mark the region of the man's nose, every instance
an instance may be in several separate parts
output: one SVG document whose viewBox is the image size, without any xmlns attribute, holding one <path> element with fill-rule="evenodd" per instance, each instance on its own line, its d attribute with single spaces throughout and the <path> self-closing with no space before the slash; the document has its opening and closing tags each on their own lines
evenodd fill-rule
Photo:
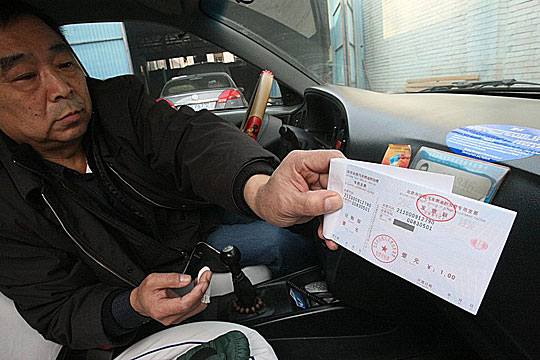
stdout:
<svg viewBox="0 0 540 360">
<path fill-rule="evenodd" d="M 64 98 L 68 98 L 72 95 L 73 89 L 68 80 L 64 75 L 54 69 L 52 69 L 44 72 L 44 80 L 47 91 L 47 96 L 50 101 L 56 101 L 60 100 Z"/>
</svg>

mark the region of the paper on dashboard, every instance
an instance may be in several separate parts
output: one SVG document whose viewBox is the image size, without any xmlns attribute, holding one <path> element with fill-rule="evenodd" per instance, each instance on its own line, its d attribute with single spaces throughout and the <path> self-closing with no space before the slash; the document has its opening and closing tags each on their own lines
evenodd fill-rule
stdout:
<svg viewBox="0 0 540 360">
<path fill-rule="evenodd" d="M 374 264 L 395 274 L 469 312 L 476 314 L 483 298 L 515 218 L 515 212 L 451 193 L 453 178 L 445 175 L 343 159 L 333 159 L 331 163 L 328 188 L 340 193 L 345 201 L 341 211 L 325 216 L 323 233 L 326 238 L 331 239 Z"/>
</svg>

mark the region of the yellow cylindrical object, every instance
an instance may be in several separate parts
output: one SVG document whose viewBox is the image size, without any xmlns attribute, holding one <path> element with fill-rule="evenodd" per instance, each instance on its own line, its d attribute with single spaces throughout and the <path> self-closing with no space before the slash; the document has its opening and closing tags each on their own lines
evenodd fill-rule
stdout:
<svg viewBox="0 0 540 360">
<path fill-rule="evenodd" d="M 274 75 L 268 69 L 261 72 L 255 96 L 253 98 L 253 102 L 247 112 L 241 127 L 243 131 L 255 139 L 256 139 L 261 126 L 263 116 L 266 110 L 267 104 L 273 84 Z"/>
</svg>

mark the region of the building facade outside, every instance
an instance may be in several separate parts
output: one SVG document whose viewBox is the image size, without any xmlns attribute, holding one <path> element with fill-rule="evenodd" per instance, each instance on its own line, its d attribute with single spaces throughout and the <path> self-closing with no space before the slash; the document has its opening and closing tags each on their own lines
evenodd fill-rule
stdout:
<svg viewBox="0 0 540 360">
<path fill-rule="evenodd" d="M 453 0 L 449 1 L 431 0 L 328 0 L 331 31 L 331 54 L 334 64 L 333 83 L 365 88 L 383 92 L 403 92 L 407 79 L 470 75 L 479 75 L 479 81 L 509 79 L 540 82 L 540 0 Z"/>
<path fill-rule="evenodd" d="M 104 79 L 120 75 L 129 74 L 133 74 L 133 68 L 125 31 L 123 23 L 115 22 L 108 23 L 88 24 L 76 24 L 63 26 L 62 31 L 79 59 L 90 76 L 100 79 Z"/>
<path fill-rule="evenodd" d="M 329 34 L 320 38 L 328 50 L 325 56 L 333 66 L 320 69 L 323 82 L 338 84 L 384 92 L 403 92 L 409 79 L 471 75 L 477 75 L 480 81 L 511 79 L 540 83 L 540 0 L 329 0 L 322 2 L 299 0 L 291 13 L 305 14 L 299 20 L 286 16 L 284 25 L 294 28 L 304 36 L 316 34 L 315 24 L 320 23 Z M 162 83 L 171 76 L 162 75 L 161 67 L 152 68 L 152 64 L 162 62 L 167 70 L 190 65 L 196 57 L 210 62 L 209 56 L 223 56 L 223 63 L 227 53 L 220 49 L 209 48 L 209 44 L 192 36 L 176 36 L 157 34 L 157 43 L 149 42 L 150 37 L 138 34 L 144 29 L 141 24 L 127 26 L 121 23 L 67 25 L 63 27 L 67 38 L 90 75 L 102 79 L 123 74 L 144 72 L 148 79 L 159 77 Z M 284 10 L 269 3 L 253 3 L 262 13 L 279 14 Z M 138 46 L 141 37 L 146 47 Z M 174 53 L 168 53 L 163 49 L 173 49 Z M 169 64 L 166 59 L 175 60 Z"/>
</svg>

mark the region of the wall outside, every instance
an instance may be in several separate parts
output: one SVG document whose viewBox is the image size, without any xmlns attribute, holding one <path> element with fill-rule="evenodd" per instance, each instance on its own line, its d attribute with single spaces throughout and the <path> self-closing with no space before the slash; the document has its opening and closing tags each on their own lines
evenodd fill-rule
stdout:
<svg viewBox="0 0 540 360">
<path fill-rule="evenodd" d="M 360 0 L 364 37 L 364 64 L 366 88 L 384 92 L 403 92 L 407 79 L 460 75 L 479 75 L 481 80 L 496 80 L 512 78 L 527 81 L 540 81 L 540 0 L 455 0 L 449 1 L 429 0 L 402 1 L 398 0 Z"/>
<path fill-rule="evenodd" d="M 125 33 L 123 23 L 95 23 L 66 25 L 61 28 L 65 36 L 79 59 L 90 76 L 101 79 L 127 74 L 133 74 L 133 70 Z"/>
</svg>

